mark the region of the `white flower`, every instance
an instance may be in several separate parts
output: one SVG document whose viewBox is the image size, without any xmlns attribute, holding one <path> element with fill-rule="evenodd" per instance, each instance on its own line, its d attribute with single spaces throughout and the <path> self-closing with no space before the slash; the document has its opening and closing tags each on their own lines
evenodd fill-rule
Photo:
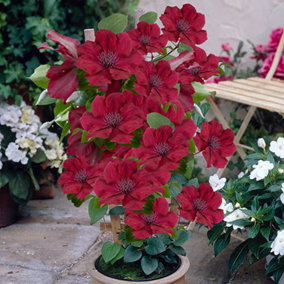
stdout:
<svg viewBox="0 0 284 284">
<path fill-rule="evenodd" d="M 248 168 L 245 172 L 240 172 L 238 175 L 239 180 L 241 178 L 248 173 Z"/>
<path fill-rule="evenodd" d="M 281 186 L 282 194 L 280 195 L 280 199 L 281 201 L 283 205 L 284 203 L 284 184 L 283 182 Z"/>
<path fill-rule="evenodd" d="M 219 208 L 224 211 L 224 214 L 226 214 L 233 211 L 234 210 L 233 205 L 231 202 L 229 203 L 228 204 L 224 198 L 222 198 L 222 203 Z"/>
<path fill-rule="evenodd" d="M 282 174 L 284 173 L 284 170 L 281 168 L 279 168 L 278 171 L 281 175 Z"/>
<path fill-rule="evenodd" d="M 16 143 L 12 142 L 13 143 L 9 143 L 9 144 L 5 151 L 5 154 L 8 159 L 9 160 L 15 162 L 20 162 L 23 164 L 27 164 L 28 160 L 28 159 L 26 156 L 26 151 L 23 151 L 19 150 L 19 146 Z"/>
<path fill-rule="evenodd" d="M 282 137 L 280 137 L 276 140 L 278 141 L 272 141 L 270 144 L 269 150 L 274 153 L 278 157 L 283 159 L 284 157 L 284 138 Z"/>
<path fill-rule="evenodd" d="M 2 152 L 0 152 L 0 171 L 3 167 L 3 164 L 1 160 L 2 158 Z"/>
<path fill-rule="evenodd" d="M 266 147 L 266 143 L 264 139 L 263 138 L 259 138 L 257 142 L 258 146 L 263 149 L 267 148 Z"/>
<path fill-rule="evenodd" d="M 217 191 L 221 189 L 225 186 L 226 180 L 226 178 L 222 178 L 220 179 L 217 174 L 212 175 L 214 176 L 210 176 L 209 181 L 210 184 L 214 191 Z"/>
<path fill-rule="evenodd" d="M 250 173 L 250 179 L 255 179 L 258 181 L 264 179 L 268 174 L 270 169 L 271 171 L 274 167 L 274 165 L 268 161 L 259 160 L 257 165 L 253 165 L 254 170 Z"/>
<path fill-rule="evenodd" d="M 244 213 L 241 209 L 237 209 L 224 218 L 225 223 L 226 221 L 226 226 L 229 227 L 233 226 L 233 227 L 234 230 L 238 229 L 242 229 L 245 227 L 241 226 L 240 226 L 233 224 L 230 223 L 233 222 L 237 220 L 244 219 L 248 219 L 249 217 L 248 215 Z"/>
<path fill-rule="evenodd" d="M 57 158 L 57 154 L 55 150 L 53 149 L 49 149 L 51 150 L 47 150 L 46 149 L 45 154 L 47 158 L 47 159 L 52 160 L 58 159 Z"/>
<path fill-rule="evenodd" d="M 284 230 L 282 230 L 277 232 L 277 235 L 274 241 L 272 242 L 271 247 L 271 252 L 275 254 L 275 255 L 279 255 L 283 256 L 284 254 Z"/>
<path fill-rule="evenodd" d="M 33 134 L 29 133 L 21 134 L 23 133 L 18 133 L 16 134 L 16 138 L 17 138 L 15 142 L 17 143 L 22 150 L 26 150 L 31 158 L 32 157 L 36 154 L 36 153 L 39 148 L 42 148 L 42 142 L 43 144 L 42 138 Z"/>
</svg>

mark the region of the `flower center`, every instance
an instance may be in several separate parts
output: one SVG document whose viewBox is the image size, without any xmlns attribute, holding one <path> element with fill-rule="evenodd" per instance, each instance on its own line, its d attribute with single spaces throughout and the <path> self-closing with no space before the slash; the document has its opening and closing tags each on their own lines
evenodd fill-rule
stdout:
<svg viewBox="0 0 284 284">
<path fill-rule="evenodd" d="M 200 73 L 201 69 L 201 67 L 200 66 L 197 66 L 193 67 L 188 69 L 188 70 L 190 74 L 194 75 L 198 75 Z"/>
<path fill-rule="evenodd" d="M 139 39 L 140 43 L 143 45 L 149 45 L 150 43 L 150 37 L 147 35 L 141 35 Z"/>
<path fill-rule="evenodd" d="M 206 202 L 204 200 L 197 198 L 199 199 L 194 200 L 194 207 L 196 211 L 198 211 L 202 212 L 206 207 Z"/>
<path fill-rule="evenodd" d="M 190 26 L 188 22 L 182 19 L 180 19 L 176 22 L 176 26 L 179 32 L 185 32 L 189 30 Z"/>
<path fill-rule="evenodd" d="M 134 186 L 134 182 L 130 179 L 121 179 L 117 184 L 117 190 L 122 193 L 125 194 L 130 193 Z"/>
<path fill-rule="evenodd" d="M 104 118 L 105 122 L 106 123 L 108 127 L 110 127 L 114 128 L 120 124 L 122 119 L 120 114 L 118 113 L 107 113 Z"/>
<path fill-rule="evenodd" d="M 213 150 L 215 150 L 220 147 L 220 140 L 215 136 L 214 136 L 210 139 L 209 143 L 209 147 Z"/>
<path fill-rule="evenodd" d="M 142 218 L 143 218 L 144 222 L 148 225 L 150 225 L 156 222 L 157 216 L 154 212 L 153 214 L 149 215 L 144 214 Z"/>
<path fill-rule="evenodd" d="M 88 178 L 88 174 L 86 170 L 84 169 L 80 169 L 75 175 L 74 179 L 78 182 L 80 183 L 84 183 L 86 182 Z"/>
<path fill-rule="evenodd" d="M 98 55 L 98 59 L 102 66 L 106 67 L 104 68 L 109 68 L 114 66 L 116 64 L 117 60 L 117 55 L 116 53 L 112 51 L 107 51 L 109 52 L 103 52 Z"/>
<path fill-rule="evenodd" d="M 153 88 L 159 88 L 162 84 L 163 82 L 161 78 L 155 74 L 151 76 L 149 82 L 150 82 L 150 86 Z"/>
<path fill-rule="evenodd" d="M 170 149 L 170 147 L 168 143 L 157 143 L 159 144 L 155 145 L 154 149 L 155 151 L 158 155 L 163 157 L 167 155 Z"/>
</svg>

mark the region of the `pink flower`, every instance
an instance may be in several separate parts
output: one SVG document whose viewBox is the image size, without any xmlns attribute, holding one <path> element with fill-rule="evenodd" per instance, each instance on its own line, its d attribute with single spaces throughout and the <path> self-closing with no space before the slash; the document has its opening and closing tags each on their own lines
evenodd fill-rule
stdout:
<svg viewBox="0 0 284 284">
<path fill-rule="evenodd" d="M 222 49 L 225 51 L 230 51 L 231 49 L 231 45 L 228 41 L 227 43 L 223 43 L 222 45 Z"/>
<path fill-rule="evenodd" d="M 77 51 L 80 45 L 80 42 L 76 40 L 62 35 L 52 30 L 49 30 L 47 36 L 51 40 L 59 44 L 59 48 L 55 50 L 58 52 L 61 53 L 65 60 L 63 64 L 56 66 L 51 66 L 47 73 L 47 76 L 50 80 L 48 86 L 48 92 L 50 96 L 54 98 L 61 99 L 65 102 L 72 93 L 77 90 L 78 82 L 76 72 L 76 68 L 75 63 L 78 57 Z M 49 49 L 54 50 L 54 49 L 45 42 L 39 49 Z"/>
<path fill-rule="evenodd" d="M 95 42 L 88 41 L 81 46 L 79 50 L 79 57 L 75 65 L 87 73 L 86 76 L 91 85 L 102 86 L 110 83 L 114 80 L 128 79 L 130 75 L 134 72 L 135 68 L 140 64 L 143 59 L 142 55 L 136 52 L 133 47 L 131 39 L 127 33 L 123 33 L 115 34 L 108 30 L 98 30 L 95 35 L 96 39 Z"/>
<path fill-rule="evenodd" d="M 283 33 L 283 28 L 276 28 L 278 29 L 273 30 L 270 36 L 270 40 L 267 46 L 266 51 L 270 53 L 273 52 L 275 52 L 279 44 L 281 37 Z"/>
<path fill-rule="evenodd" d="M 271 67 L 275 54 L 276 53 L 270 53 L 269 55 L 264 61 L 262 65 L 262 66 L 258 72 L 262 77 L 265 77 L 269 71 Z M 284 79 L 284 55 L 282 55 L 279 62 L 278 66 L 275 72 L 274 77 L 281 79 Z"/>
</svg>

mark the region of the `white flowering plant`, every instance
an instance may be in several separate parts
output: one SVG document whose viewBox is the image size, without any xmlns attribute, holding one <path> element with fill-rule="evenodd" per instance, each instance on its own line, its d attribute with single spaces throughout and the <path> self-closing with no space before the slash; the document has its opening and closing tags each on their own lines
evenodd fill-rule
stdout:
<svg viewBox="0 0 284 284">
<path fill-rule="evenodd" d="M 39 118 L 31 106 L 29 106 L 22 102 L 21 106 L 13 105 L 2 102 L 0 104 L 0 143 L 1 147 L 0 156 L 0 189 L 5 186 L 9 186 L 10 193 L 14 201 L 20 204 L 25 204 L 32 196 L 33 187 L 39 191 L 39 186 L 38 181 L 45 173 L 40 165 L 44 162 L 48 168 L 55 168 L 60 173 L 65 156 L 63 147 L 57 135 L 43 128 Z"/>
<path fill-rule="evenodd" d="M 232 272 L 237 270 L 244 262 L 248 257 L 250 265 L 270 255 L 273 258 L 269 262 L 266 268 L 266 274 L 274 279 L 278 284 L 284 272 L 284 138 L 280 137 L 274 141 L 265 141 L 262 137 L 255 146 L 255 152 L 247 156 L 246 165 L 246 169 L 238 175 L 238 178 L 232 179 L 225 183 L 216 176 L 211 177 L 211 181 L 217 191 L 222 194 L 223 200 L 221 207 L 224 211 L 225 217 L 223 221 L 212 228 L 207 234 L 211 244 L 214 244 L 215 255 L 217 255 L 229 245 L 232 233 L 237 234 L 242 234 L 241 239 L 244 239 L 235 249 L 232 253 L 229 262 L 229 267 Z"/>
</svg>

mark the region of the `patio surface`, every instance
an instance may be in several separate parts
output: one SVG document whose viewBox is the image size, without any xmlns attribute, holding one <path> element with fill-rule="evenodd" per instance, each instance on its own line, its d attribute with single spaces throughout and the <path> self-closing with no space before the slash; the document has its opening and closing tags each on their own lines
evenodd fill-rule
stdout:
<svg viewBox="0 0 284 284">
<path fill-rule="evenodd" d="M 0 229 L 0 284 L 77 284 L 90 284 L 91 280 L 87 271 L 89 262 L 100 248 L 101 240 L 109 237 L 102 234 L 97 226 L 90 226 L 86 203 L 79 208 L 75 208 L 58 189 L 54 200 L 31 201 L 27 206 L 21 209 L 21 216 L 17 224 Z M 227 250 L 214 259 L 212 247 L 208 247 L 208 242 L 205 231 L 195 230 L 186 246 L 187 253 L 191 262 L 191 266 L 187 276 L 187 284 L 273 284 L 264 274 L 264 267 L 265 263 L 261 262 L 249 268 L 244 265 L 231 281 L 227 266 L 228 257 L 239 241 L 232 242 Z"/>
</svg>

